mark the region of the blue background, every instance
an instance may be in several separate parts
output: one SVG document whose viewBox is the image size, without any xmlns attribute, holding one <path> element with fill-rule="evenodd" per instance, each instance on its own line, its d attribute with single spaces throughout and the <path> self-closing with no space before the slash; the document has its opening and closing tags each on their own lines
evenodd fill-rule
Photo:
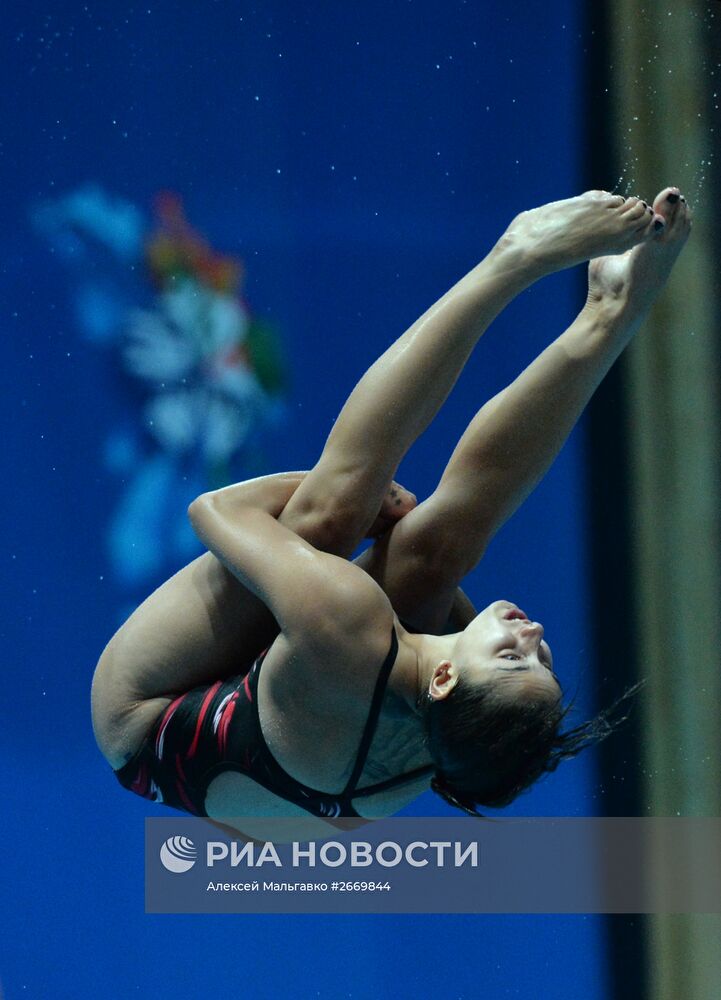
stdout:
<svg viewBox="0 0 721 1000">
<path fill-rule="evenodd" d="M 100 461 L 108 432 L 128 401 L 105 356 L 82 341 L 69 304 L 68 276 L 28 223 L 33 205 L 91 181 L 148 209 L 157 190 L 170 187 L 182 194 L 190 218 L 218 248 L 243 256 L 248 270 L 245 293 L 254 311 L 282 331 L 293 382 L 285 420 L 264 439 L 265 471 L 311 466 L 352 384 L 383 348 L 478 261 L 517 211 L 612 181 L 582 177 L 581 69 L 586 45 L 578 0 L 555 0 L 538 6 L 459 2 L 249 3 L 43 4 L 31 1 L 6 16 L 2 60 L 6 108 L 2 139 L 2 298 L 5 362 L 0 368 L 5 466 L 2 629 L 4 659 L 2 872 L 3 906 L 0 971 L 5 997 L 194 997 L 229 994 L 259 997 L 601 997 L 605 991 L 603 923 L 594 917 L 160 917 L 143 915 L 143 816 L 168 813 L 121 790 L 93 742 L 88 692 L 96 658 L 115 627 L 121 597 L 108 575 L 103 535 L 120 486 Z M 593 710 L 582 436 L 577 432 L 540 488 L 497 538 L 466 589 L 479 607 L 499 597 L 512 599 L 543 623 L 567 691 L 578 694 L 578 717 Z M 421 497 L 430 493 L 453 446 L 477 407 L 505 384 L 569 323 L 583 299 L 582 273 L 556 275 L 520 297 L 488 332 L 441 415 L 401 467 L 400 480 Z M 594 757 L 589 754 L 567 765 L 514 805 L 519 814 L 590 815 L 598 809 Z M 441 815 L 447 807 L 429 792 L 407 812 Z"/>
</svg>

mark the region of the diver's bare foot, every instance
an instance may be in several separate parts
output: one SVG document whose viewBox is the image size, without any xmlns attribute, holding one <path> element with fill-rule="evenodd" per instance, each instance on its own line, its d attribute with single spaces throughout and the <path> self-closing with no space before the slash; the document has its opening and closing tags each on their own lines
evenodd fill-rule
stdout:
<svg viewBox="0 0 721 1000">
<path fill-rule="evenodd" d="M 589 289 L 586 312 L 611 320 L 614 324 L 636 330 L 665 284 L 675 262 L 691 231 L 691 214 L 687 203 L 678 188 L 668 187 L 661 191 L 653 203 L 654 213 L 665 220 L 665 226 L 649 240 L 620 255 L 608 256 L 593 260 L 589 265 Z"/>
<path fill-rule="evenodd" d="M 651 240 L 665 225 L 664 218 L 638 198 L 627 198 L 602 191 L 590 191 L 576 197 L 551 203 L 523 213 L 515 218 L 493 251 L 538 275 L 550 273 L 602 255 L 621 254 L 640 243 Z"/>
</svg>

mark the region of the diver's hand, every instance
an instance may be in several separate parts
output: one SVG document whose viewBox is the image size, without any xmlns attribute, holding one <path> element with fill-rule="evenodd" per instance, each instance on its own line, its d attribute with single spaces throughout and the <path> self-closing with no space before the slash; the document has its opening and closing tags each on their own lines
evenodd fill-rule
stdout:
<svg viewBox="0 0 721 1000">
<path fill-rule="evenodd" d="M 366 535 L 369 538 L 377 538 L 386 532 L 399 520 L 417 505 L 417 498 L 402 486 L 393 481 L 385 497 L 380 511 L 376 519 Z"/>
</svg>

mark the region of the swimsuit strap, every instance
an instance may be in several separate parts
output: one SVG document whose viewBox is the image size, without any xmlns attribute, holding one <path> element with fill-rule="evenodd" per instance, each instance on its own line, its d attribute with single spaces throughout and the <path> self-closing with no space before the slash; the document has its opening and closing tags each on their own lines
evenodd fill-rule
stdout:
<svg viewBox="0 0 721 1000">
<path fill-rule="evenodd" d="M 435 773 L 436 769 L 435 765 L 424 765 L 395 777 L 358 789 L 354 790 L 352 798 L 355 798 L 367 796 L 402 784 L 408 783 L 412 780 L 425 775 L 429 775 Z"/>
<path fill-rule="evenodd" d="M 390 650 L 382 666 L 376 683 L 372 700 L 353 771 L 349 780 L 341 795 L 341 799 L 352 798 L 357 783 L 360 778 L 377 724 L 387 683 L 398 652 L 398 640 L 393 626 Z"/>
</svg>

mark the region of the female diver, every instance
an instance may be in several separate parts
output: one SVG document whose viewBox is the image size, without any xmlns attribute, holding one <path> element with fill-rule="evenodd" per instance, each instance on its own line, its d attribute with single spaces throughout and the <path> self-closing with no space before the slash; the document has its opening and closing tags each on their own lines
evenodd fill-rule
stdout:
<svg viewBox="0 0 721 1000">
<path fill-rule="evenodd" d="M 98 745 L 121 783 L 138 794 L 210 818 L 377 816 L 394 814 L 429 787 L 463 810 L 507 804 L 541 775 L 612 730 L 607 713 L 564 733 L 562 694 L 541 625 L 504 599 L 477 614 L 457 585 L 478 564 L 491 538 L 543 477 L 599 383 L 645 319 L 691 229 L 690 210 L 677 188 L 665 188 L 652 204 L 597 190 L 519 214 L 485 259 L 456 284 L 376 361 L 350 395 L 312 472 L 264 477 L 201 496 L 189 507 L 191 522 L 208 551 L 155 590 L 112 638 L 98 662 L 92 685 L 93 724 Z M 421 504 L 391 480 L 403 456 L 441 407 L 481 334 L 512 298 L 543 276 L 590 259 L 588 300 L 577 318 L 514 382 L 480 409 L 454 451 L 434 493 Z M 347 560 L 368 533 L 378 537 L 354 563 Z"/>
</svg>

